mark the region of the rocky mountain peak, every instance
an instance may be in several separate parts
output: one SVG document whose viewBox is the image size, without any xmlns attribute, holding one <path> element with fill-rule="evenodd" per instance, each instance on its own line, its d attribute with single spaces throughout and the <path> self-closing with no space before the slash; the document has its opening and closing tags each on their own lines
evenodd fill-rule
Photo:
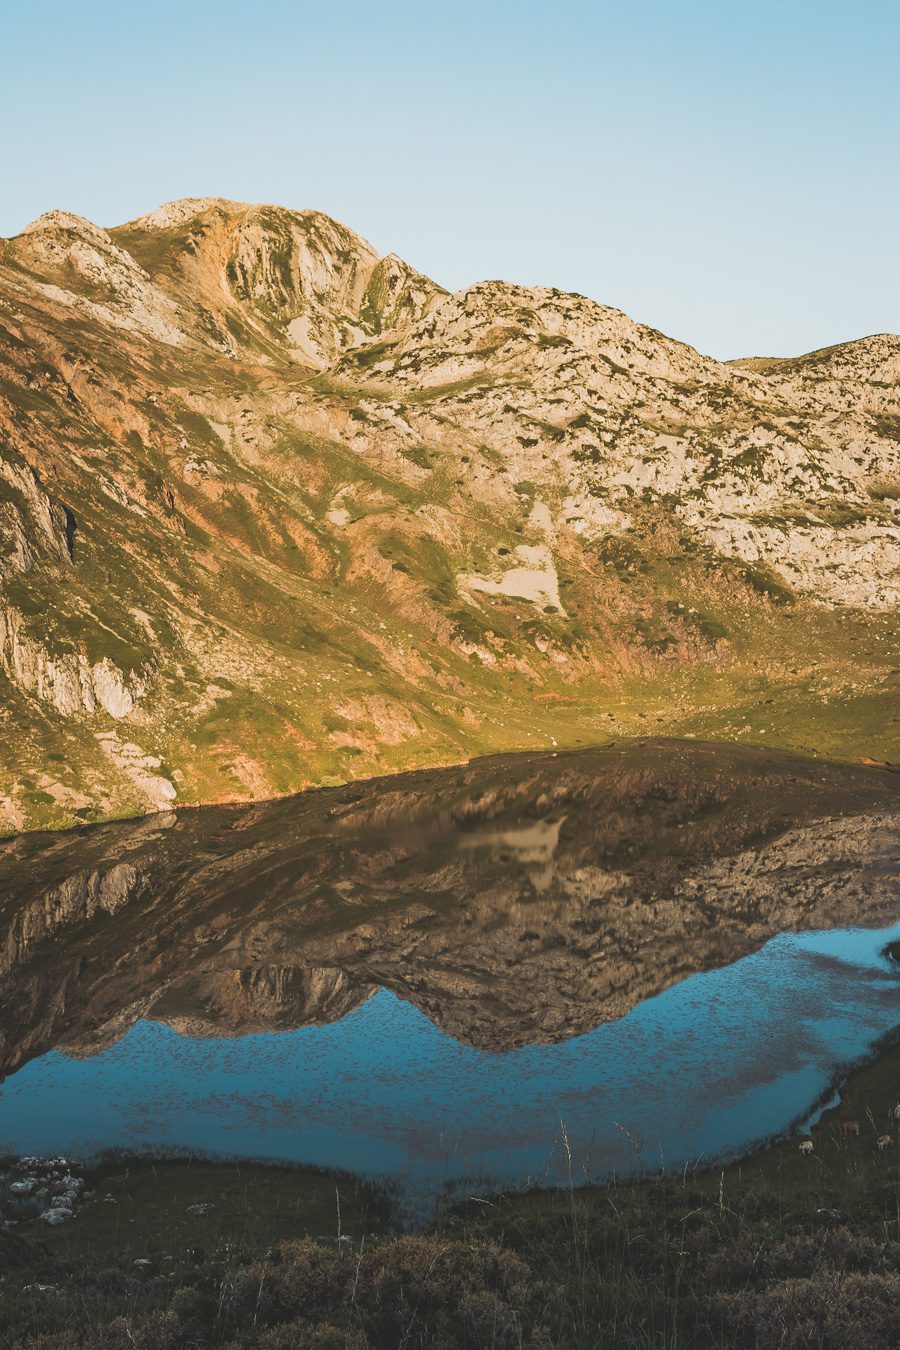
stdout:
<svg viewBox="0 0 900 1350">
<path fill-rule="evenodd" d="M 0 822 L 18 827 L 200 800 L 268 796 L 307 785 L 567 736 L 576 741 L 655 730 L 765 738 L 846 752 L 864 736 L 866 753 L 890 759 L 900 584 L 900 339 L 886 333 L 790 359 L 720 362 L 585 296 L 489 279 L 453 294 L 325 214 L 207 197 L 181 199 L 107 231 L 66 212 L 50 212 L 0 248 L 0 729 L 6 771 L 0 783 Z M 794 711 L 776 716 L 761 690 Z"/>
<path fill-rule="evenodd" d="M 178 227 L 202 214 L 207 215 L 215 212 L 228 213 L 237 209 L 249 209 L 249 204 L 230 201 L 226 199 L 213 197 L 175 199 L 165 203 L 155 209 L 128 222 L 122 229 L 166 230 Z"/>
<path fill-rule="evenodd" d="M 246 347 L 271 360 L 281 355 L 323 369 L 338 353 L 387 329 L 416 322 L 443 291 L 391 254 L 384 260 L 360 235 L 320 212 L 205 198 L 176 201 L 116 229 L 113 235 L 176 301 L 201 308 L 218 344 L 234 354 Z"/>
<path fill-rule="evenodd" d="M 44 213 L 35 220 L 25 226 L 20 236 L 38 235 L 64 232 L 78 235 L 93 240 L 102 245 L 107 246 L 111 243 L 109 236 L 103 228 L 74 213 L 57 209 Z"/>
</svg>

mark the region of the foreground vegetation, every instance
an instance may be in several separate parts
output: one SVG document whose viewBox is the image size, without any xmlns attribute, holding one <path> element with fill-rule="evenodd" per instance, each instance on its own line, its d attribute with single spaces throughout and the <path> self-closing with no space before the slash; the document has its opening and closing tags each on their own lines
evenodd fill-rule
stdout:
<svg viewBox="0 0 900 1350">
<path fill-rule="evenodd" d="M 91 1179 L 97 1199 L 70 1224 L 38 1234 L 26 1223 L 0 1237 L 3 1271 L 0 1345 L 60 1350 L 80 1346 L 184 1350 L 190 1347 L 324 1347 L 608 1347 L 622 1350 L 676 1347 L 818 1347 L 830 1350 L 880 1350 L 900 1343 L 900 1178 L 894 1108 L 900 1096 L 900 1045 L 857 1073 L 812 1132 L 813 1153 L 801 1153 L 797 1138 L 774 1145 L 749 1161 L 662 1178 L 646 1173 L 612 1185 L 482 1199 L 446 1213 L 425 1236 L 390 1235 L 387 1201 L 351 1180 L 297 1170 L 190 1162 L 110 1162 Z M 186 1214 L 196 1204 L 213 1205 L 204 1216 Z M 859 1124 L 859 1135 L 840 1128 L 852 1119 Z M 893 1144 L 879 1149 L 877 1140 L 888 1133 Z"/>
</svg>

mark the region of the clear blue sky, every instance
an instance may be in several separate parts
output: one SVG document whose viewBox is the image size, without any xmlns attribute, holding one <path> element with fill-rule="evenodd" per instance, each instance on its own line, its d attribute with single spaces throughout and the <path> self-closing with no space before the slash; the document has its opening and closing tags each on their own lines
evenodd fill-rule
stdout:
<svg viewBox="0 0 900 1350">
<path fill-rule="evenodd" d="M 111 226 L 178 196 L 215 195 L 325 210 L 453 289 L 489 277 L 576 289 L 717 355 L 789 354 L 877 331 L 900 330 L 900 4 L 895 0 L 517 0 L 381 0 L 255 0 L 154 0 L 0 0 L 0 234 L 10 235 L 47 208 L 64 207 Z"/>
</svg>

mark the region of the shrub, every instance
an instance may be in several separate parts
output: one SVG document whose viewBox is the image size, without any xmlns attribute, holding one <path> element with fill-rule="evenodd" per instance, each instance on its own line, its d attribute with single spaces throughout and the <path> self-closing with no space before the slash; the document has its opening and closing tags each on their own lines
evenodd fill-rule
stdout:
<svg viewBox="0 0 900 1350">
<path fill-rule="evenodd" d="M 844 1275 L 825 1269 L 810 1277 L 782 1280 L 756 1290 L 749 1289 L 719 1296 L 719 1303 L 727 1325 L 736 1336 L 738 1345 L 768 1350 L 893 1350 L 900 1342 L 900 1276 L 854 1273 Z"/>
</svg>

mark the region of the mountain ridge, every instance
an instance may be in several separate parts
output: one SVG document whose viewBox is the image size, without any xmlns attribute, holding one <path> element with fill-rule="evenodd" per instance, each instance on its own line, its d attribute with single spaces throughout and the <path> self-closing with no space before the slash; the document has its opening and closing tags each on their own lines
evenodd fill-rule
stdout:
<svg viewBox="0 0 900 1350">
<path fill-rule="evenodd" d="M 467 758 L 471 754 L 656 731 L 765 740 L 847 756 L 895 754 L 896 607 L 900 592 L 900 337 L 878 334 L 797 357 L 718 361 L 580 295 L 489 280 L 452 293 L 322 213 L 189 197 L 105 231 L 67 212 L 48 212 L 0 248 L 0 830 L 64 824 L 192 801 L 271 796 L 328 781 Z"/>
</svg>

